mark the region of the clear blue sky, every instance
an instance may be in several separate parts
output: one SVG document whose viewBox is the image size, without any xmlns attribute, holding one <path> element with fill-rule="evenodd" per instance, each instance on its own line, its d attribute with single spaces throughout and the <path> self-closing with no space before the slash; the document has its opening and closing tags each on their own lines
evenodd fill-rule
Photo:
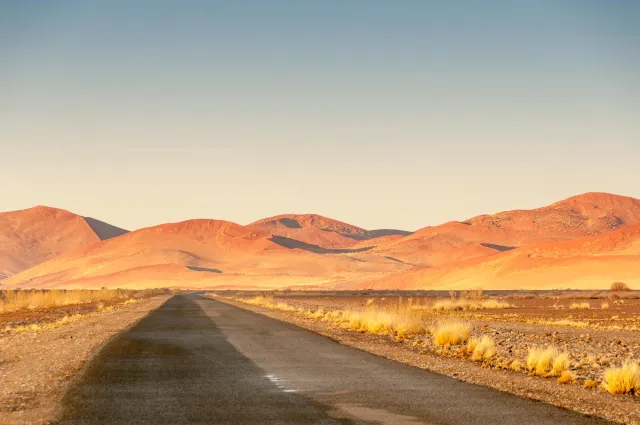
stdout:
<svg viewBox="0 0 640 425">
<path fill-rule="evenodd" d="M 277 213 L 315 212 L 368 228 L 391 227 L 410 229 L 507 209 L 537 207 L 585 191 L 604 191 L 640 197 L 640 2 L 628 1 L 316 1 L 0 1 L 0 212 L 43 204 L 64 208 L 132 229 L 164 222 L 198 217 L 219 218 L 245 223 Z"/>
</svg>

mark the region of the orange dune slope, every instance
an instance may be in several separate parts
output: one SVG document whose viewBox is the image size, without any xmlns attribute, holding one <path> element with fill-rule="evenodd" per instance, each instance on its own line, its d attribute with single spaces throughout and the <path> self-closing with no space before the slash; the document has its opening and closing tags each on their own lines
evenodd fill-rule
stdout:
<svg viewBox="0 0 640 425">
<path fill-rule="evenodd" d="M 57 257 L 5 280 L 3 284 L 9 287 L 36 287 L 40 288 L 74 286 L 81 286 L 84 279 L 90 286 L 129 287 L 136 284 L 130 277 L 140 275 L 140 268 L 147 267 L 149 271 L 165 270 L 167 275 L 176 274 L 202 286 L 214 286 L 216 281 L 228 282 L 231 276 L 307 276 L 310 283 L 324 282 L 330 278 L 344 278 L 369 273 L 387 273 L 409 268 L 407 266 L 387 258 L 368 254 L 366 251 L 354 252 L 343 250 L 322 249 L 314 245 L 291 246 L 275 238 L 269 233 L 253 228 L 222 220 L 198 219 L 141 229 L 113 239 L 95 243 Z M 297 279 L 296 284 L 304 283 L 305 279 Z"/>
<path fill-rule="evenodd" d="M 64 253 L 98 241 L 121 235 L 128 232 L 124 230 L 95 219 L 82 217 L 65 210 L 42 206 L 24 210 L 0 213 L 0 278 L 7 277 Z"/>
<path fill-rule="evenodd" d="M 367 241 L 375 238 L 395 235 L 404 236 L 412 232 L 390 229 L 382 229 L 369 231 L 359 227 L 315 214 L 286 214 L 258 220 L 246 227 L 264 231 L 276 236 L 292 239 L 308 244 L 316 245 L 325 248 L 348 248 L 356 245 L 361 241 Z M 376 244 L 372 242 L 363 245 L 368 246 Z"/>
<path fill-rule="evenodd" d="M 453 261 L 498 254 L 518 246 L 539 242 L 568 240 L 590 235 L 600 234 L 621 227 L 640 224 L 640 200 L 628 197 L 604 193 L 586 193 L 537 209 L 508 211 L 490 215 L 483 215 L 460 222 L 450 222 L 437 226 L 423 228 L 411 235 L 401 238 L 381 240 L 371 252 L 396 258 L 400 260 L 422 266 L 438 266 Z"/>
<path fill-rule="evenodd" d="M 423 267 L 404 272 L 391 274 L 380 279 L 342 285 L 344 289 L 350 288 L 403 289 L 458 289 L 479 287 L 495 289 L 606 289 L 615 281 L 623 281 L 636 289 L 640 289 L 640 225 L 632 225 L 600 234 L 566 241 L 541 243 L 525 246 L 493 256 L 450 263 L 437 267 Z"/>
</svg>

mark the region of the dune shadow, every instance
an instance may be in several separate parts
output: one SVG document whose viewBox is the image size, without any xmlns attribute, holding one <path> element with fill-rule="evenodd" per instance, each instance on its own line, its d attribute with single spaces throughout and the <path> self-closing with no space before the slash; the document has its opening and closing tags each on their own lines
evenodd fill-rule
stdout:
<svg viewBox="0 0 640 425">
<path fill-rule="evenodd" d="M 303 242 L 293 239 L 281 236 L 277 236 L 273 235 L 269 240 L 281 246 L 291 249 L 300 249 L 320 254 L 338 254 L 355 253 L 367 251 L 373 248 L 373 246 L 367 247 L 350 249 L 348 248 L 326 248 L 316 245 Z"/>
<path fill-rule="evenodd" d="M 481 243 L 481 245 L 489 248 L 497 250 L 502 252 L 512 250 L 516 248 L 515 246 L 506 246 L 494 244 L 486 243 Z"/>
<path fill-rule="evenodd" d="M 301 229 L 302 227 L 297 220 L 289 218 L 283 218 L 279 219 L 279 222 L 285 226 L 285 227 L 295 229 Z"/>
<path fill-rule="evenodd" d="M 371 237 L 371 238 L 375 238 L 385 236 L 392 236 L 396 235 L 401 236 L 408 236 L 413 234 L 414 232 L 395 229 L 375 229 L 377 230 L 372 230 L 368 231 L 368 232 Z"/>
<path fill-rule="evenodd" d="M 89 226 L 96 234 L 100 240 L 105 240 L 113 238 L 129 233 L 129 231 L 90 217 L 83 217 L 85 221 Z"/>
<path fill-rule="evenodd" d="M 187 265 L 186 267 L 191 270 L 196 271 L 202 272 L 219 273 L 223 273 L 222 270 L 217 269 L 213 268 L 209 268 L 197 266 Z"/>
</svg>

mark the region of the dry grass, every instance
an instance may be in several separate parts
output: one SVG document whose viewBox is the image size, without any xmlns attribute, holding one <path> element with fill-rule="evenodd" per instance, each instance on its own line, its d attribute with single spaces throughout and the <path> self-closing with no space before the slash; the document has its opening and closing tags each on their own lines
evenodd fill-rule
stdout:
<svg viewBox="0 0 640 425">
<path fill-rule="evenodd" d="M 564 370 L 561 374 L 559 378 L 557 380 L 558 383 L 563 384 L 570 384 L 575 383 L 575 378 L 573 374 L 573 373 L 568 370 Z"/>
<path fill-rule="evenodd" d="M 588 389 L 595 389 L 597 386 L 597 382 L 594 380 L 588 379 L 584 381 L 583 388 Z"/>
<path fill-rule="evenodd" d="M 50 330 L 58 328 L 67 324 L 75 322 L 91 315 L 75 314 L 76 315 L 67 316 L 55 321 L 36 324 L 15 326 L 15 327 L 9 325 L 5 327 L 2 331 L 4 333 L 20 333 L 29 331 L 34 332 L 41 332 Z"/>
<path fill-rule="evenodd" d="M 102 289 L 100 290 L 10 290 L 0 291 L 0 313 L 12 312 L 22 310 L 28 310 L 48 308 L 70 305 L 84 304 L 96 302 L 108 303 L 112 303 L 137 297 L 143 297 L 155 295 L 162 291 L 156 290 L 139 291 L 118 289 L 112 290 Z"/>
<path fill-rule="evenodd" d="M 605 302 L 601 303 L 601 309 L 606 310 L 604 309 L 609 309 L 609 304 L 608 302 Z"/>
<path fill-rule="evenodd" d="M 470 339 L 467 346 L 467 352 L 471 355 L 471 359 L 475 361 L 480 361 L 489 360 L 495 356 L 496 352 L 495 344 L 492 338 L 488 336 L 484 335 L 481 339 L 475 338 Z"/>
<path fill-rule="evenodd" d="M 367 307 L 363 309 L 325 311 L 324 309 L 310 310 L 297 309 L 283 302 L 275 303 L 273 296 L 259 296 L 249 299 L 238 298 L 235 300 L 275 310 L 293 312 L 303 314 L 305 318 L 329 322 L 344 329 L 359 332 L 364 332 L 379 335 L 392 335 L 402 338 L 410 338 L 425 331 L 422 322 L 422 313 L 413 308 L 413 299 L 404 300 L 400 297 L 396 303 L 390 303 L 384 306 L 376 305 L 374 299 L 366 302 Z"/>
<path fill-rule="evenodd" d="M 454 320 L 454 321 L 441 322 L 433 332 L 433 341 L 436 346 L 457 345 L 465 343 L 468 339 L 470 335 L 470 325 L 464 322 Z"/>
<path fill-rule="evenodd" d="M 613 367 L 606 370 L 604 375 L 605 379 L 603 383 L 603 388 L 611 394 L 640 394 L 640 368 L 636 362 L 632 361 L 627 361 L 620 367 Z"/>
<path fill-rule="evenodd" d="M 512 304 L 494 299 L 478 300 L 474 300 L 463 298 L 457 299 L 440 300 L 434 303 L 433 309 L 437 311 L 467 310 L 492 309 L 502 309 L 511 308 Z"/>
<path fill-rule="evenodd" d="M 575 310 L 577 309 L 584 310 L 592 308 L 589 302 L 583 302 L 581 303 L 572 303 L 569 307 L 569 309 Z"/>
<path fill-rule="evenodd" d="M 569 357 L 567 353 L 559 353 L 557 349 L 553 346 L 551 346 L 546 348 L 534 347 L 529 350 L 527 361 L 527 367 L 531 374 L 544 377 L 555 376 L 560 376 L 569 366 Z"/>
</svg>

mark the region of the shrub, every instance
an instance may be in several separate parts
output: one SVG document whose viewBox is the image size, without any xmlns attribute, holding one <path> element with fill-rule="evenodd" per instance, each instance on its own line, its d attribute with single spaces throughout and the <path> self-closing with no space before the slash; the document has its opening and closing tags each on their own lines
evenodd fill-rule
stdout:
<svg viewBox="0 0 640 425">
<path fill-rule="evenodd" d="M 464 322 L 458 321 L 441 322 L 433 332 L 434 344 L 439 346 L 448 345 L 456 345 L 465 343 L 468 339 L 470 334 L 470 326 Z"/>
<path fill-rule="evenodd" d="M 490 360 L 496 353 L 495 344 L 492 338 L 485 335 L 480 339 L 474 338 L 469 341 L 467 348 L 468 353 L 471 354 L 471 360 L 477 361 Z"/>
<path fill-rule="evenodd" d="M 591 307 L 589 302 L 583 302 L 581 303 L 574 303 L 570 305 L 569 309 L 590 309 Z"/>
<path fill-rule="evenodd" d="M 605 372 L 605 379 L 603 383 L 603 388 L 612 394 L 640 394 L 640 369 L 637 363 L 631 361 L 627 361 L 622 366 L 617 368 L 615 367 L 608 368 Z"/>
<path fill-rule="evenodd" d="M 615 292 L 624 292 L 631 291 L 630 287 L 625 283 L 623 282 L 615 282 L 611 284 L 610 291 Z"/>
<path fill-rule="evenodd" d="M 558 350 L 553 346 L 545 348 L 535 347 L 529 350 L 527 361 L 527 369 L 533 374 L 545 377 L 554 376 L 558 376 L 569 367 L 568 353 L 558 353 Z"/>
<path fill-rule="evenodd" d="M 552 368 L 551 373 L 553 376 L 557 376 L 563 374 L 568 369 L 570 364 L 569 357 L 567 353 L 561 353 L 555 357 Z"/>
<path fill-rule="evenodd" d="M 563 384 L 571 383 L 575 382 L 575 380 L 574 376 L 571 371 L 565 370 L 564 370 L 561 375 L 557 380 L 558 383 Z"/>
<path fill-rule="evenodd" d="M 585 380 L 583 387 L 586 389 L 593 389 L 597 387 L 597 382 L 594 380 L 589 379 Z"/>
</svg>

